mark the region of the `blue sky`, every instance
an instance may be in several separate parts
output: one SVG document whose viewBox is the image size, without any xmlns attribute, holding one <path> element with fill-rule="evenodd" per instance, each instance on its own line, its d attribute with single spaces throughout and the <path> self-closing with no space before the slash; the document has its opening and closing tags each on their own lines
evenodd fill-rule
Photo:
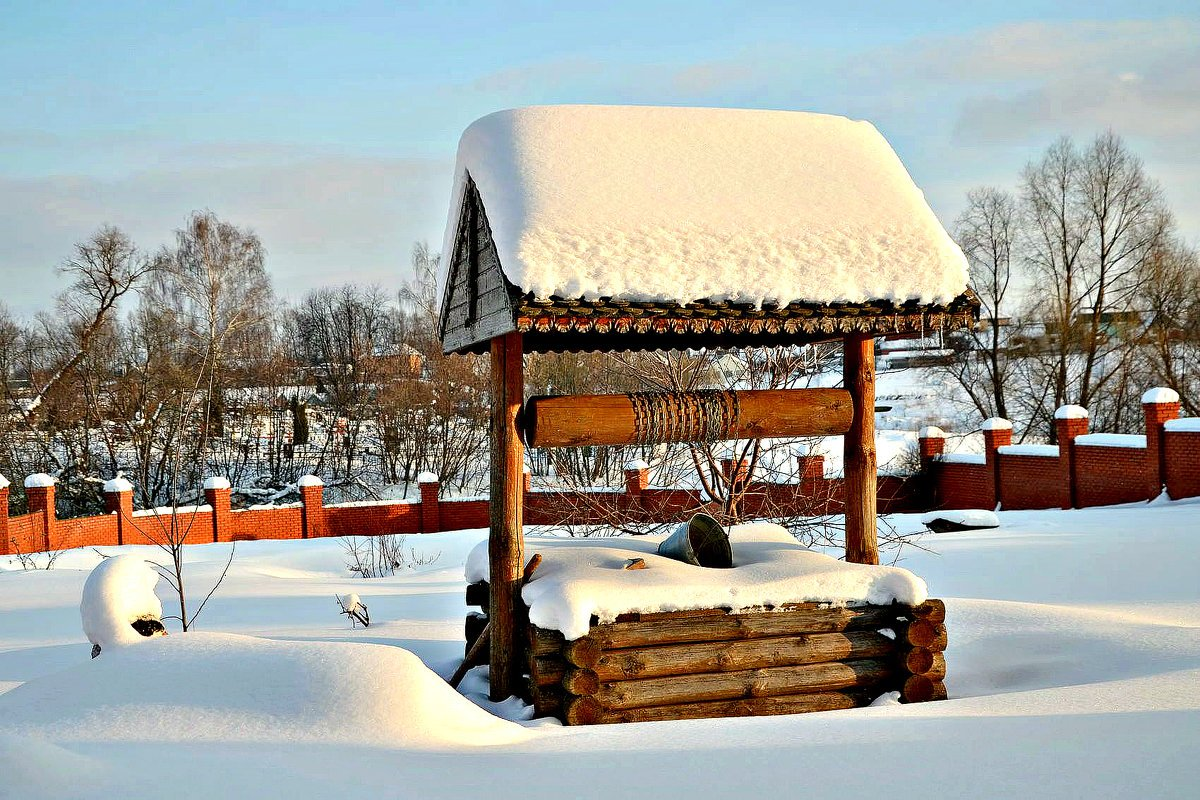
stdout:
<svg viewBox="0 0 1200 800">
<path fill-rule="evenodd" d="M 531 3 L 262 3 L 15 3 L 0 1 L 0 269 L 7 279 L 6 302 L 20 315 L 46 307 L 59 282 L 53 267 L 70 254 L 71 245 L 105 223 L 119 224 L 149 249 L 166 242 L 192 209 L 208 208 L 261 234 L 279 293 L 293 297 L 316 285 L 349 280 L 399 287 L 415 240 L 441 241 L 457 135 L 474 119 L 500 107 L 565 102 L 706 105 L 814 110 L 870 119 L 887 135 L 945 223 L 952 222 L 967 188 L 984 183 L 1014 186 L 1020 167 L 1061 133 L 1087 139 L 1108 126 L 1125 136 L 1166 190 L 1185 234 L 1195 241 L 1200 231 L 1200 15 L 1192 3 L 1018 2 L 994 3 Z"/>
</svg>

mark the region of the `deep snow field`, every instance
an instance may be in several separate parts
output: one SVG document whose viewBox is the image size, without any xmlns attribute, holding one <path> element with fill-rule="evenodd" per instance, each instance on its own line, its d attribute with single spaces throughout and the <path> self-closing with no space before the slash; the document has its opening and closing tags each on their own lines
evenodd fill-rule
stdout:
<svg viewBox="0 0 1200 800">
<path fill-rule="evenodd" d="M 83 582 L 99 557 L 89 550 L 66 553 L 50 572 L 21 572 L 0 557 L 0 797 L 289 797 L 522 797 L 1162 797 L 1200 797 L 1200 500 L 1072 511 L 1002 512 L 1000 530 L 925 536 L 899 563 L 927 579 L 931 594 L 948 602 L 950 701 L 790 716 L 565 728 L 545 721 L 521 722 L 523 706 L 512 700 L 494 709 L 480 695 L 483 680 L 473 672 L 459 696 L 433 674 L 449 675 L 462 655 L 464 560 L 483 530 L 408 537 L 418 551 L 442 553 L 438 562 L 394 578 L 366 580 L 349 577 L 338 540 L 240 543 L 229 577 L 200 617 L 196 632 L 153 639 L 90 659 L 78 612 Z M 228 544 L 190 548 L 188 579 L 199 598 L 224 565 Z M 337 611 L 334 594 L 354 591 L 369 605 L 372 627 L 353 629 Z M 893 518 L 904 532 L 920 527 L 916 515 Z M 172 601 L 160 582 L 158 592 L 169 614 Z"/>
</svg>

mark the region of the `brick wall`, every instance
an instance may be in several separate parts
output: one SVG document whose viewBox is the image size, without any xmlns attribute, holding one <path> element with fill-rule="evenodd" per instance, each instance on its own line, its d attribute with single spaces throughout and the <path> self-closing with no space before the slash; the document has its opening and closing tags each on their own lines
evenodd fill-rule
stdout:
<svg viewBox="0 0 1200 800">
<path fill-rule="evenodd" d="M 1054 415 L 1059 457 L 1000 452 L 1004 445 L 1001 421 L 989 420 L 983 424 L 985 437 L 984 466 L 943 458 L 944 434 L 936 428 L 922 429 L 919 441 L 923 472 L 932 491 L 927 505 L 936 508 L 990 508 L 996 504 L 1005 509 L 1078 508 L 1144 501 L 1157 497 L 1164 486 L 1171 498 L 1200 496 L 1200 422 L 1177 421 L 1180 405 L 1178 395 L 1167 388 L 1154 388 L 1143 395 L 1145 441 L 1123 436 L 1128 446 L 1113 446 L 1078 438 L 1088 434 L 1088 411 L 1076 406 L 1065 406 Z"/>
<path fill-rule="evenodd" d="M 1010 510 L 1051 508 L 1060 506 L 1060 493 L 1056 490 L 1062 475 L 1061 459 L 1056 457 L 1008 454 L 1000 453 L 999 457 L 1000 489 L 1000 506 Z M 1052 491 L 1047 491 L 1047 487 L 1052 487 Z"/>
<path fill-rule="evenodd" d="M 1165 435 L 1165 482 L 1168 495 L 1173 499 L 1200 496 L 1200 431 L 1168 431 Z"/>
<path fill-rule="evenodd" d="M 1149 460 L 1146 448 L 1095 446 L 1075 445 L 1075 505 L 1080 508 L 1141 501 L 1147 500 L 1147 477 Z"/>
</svg>

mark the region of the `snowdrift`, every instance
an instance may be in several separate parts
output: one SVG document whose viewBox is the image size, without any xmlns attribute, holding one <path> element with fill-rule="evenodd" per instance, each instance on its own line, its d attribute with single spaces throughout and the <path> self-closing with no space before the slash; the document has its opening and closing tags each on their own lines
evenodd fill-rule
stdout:
<svg viewBox="0 0 1200 800">
<path fill-rule="evenodd" d="M 523 728 L 490 715 L 453 690 L 413 654 L 401 648 L 369 644 L 285 642 L 228 634 L 194 632 L 146 640 L 139 647 L 118 649 L 90 663 L 26 683 L 4 696 L 0 731 L 43 736 L 59 741 L 318 741 L 425 748 L 452 745 L 490 745 L 520 741 L 527 735 Z"/>
</svg>

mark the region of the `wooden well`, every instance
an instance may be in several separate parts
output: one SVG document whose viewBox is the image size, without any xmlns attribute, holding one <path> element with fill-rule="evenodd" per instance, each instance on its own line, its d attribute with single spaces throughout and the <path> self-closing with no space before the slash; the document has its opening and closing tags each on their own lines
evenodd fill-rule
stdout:
<svg viewBox="0 0 1200 800">
<path fill-rule="evenodd" d="M 593 623 L 587 635 L 569 642 L 559 633 L 523 623 L 523 696 L 539 717 L 552 716 L 569 725 L 800 713 L 866 706 L 885 692 L 898 691 L 903 703 L 945 699 L 946 647 L 945 605 L 934 598 L 916 607 L 897 604 L 839 607 L 813 603 L 793 604 L 773 609 L 733 611 L 718 609 L 622 615 L 610 624 Z M 467 617 L 467 650 L 487 622 L 486 614 L 474 613 Z M 468 586 L 467 602 L 486 609 L 487 583 Z"/>
</svg>

